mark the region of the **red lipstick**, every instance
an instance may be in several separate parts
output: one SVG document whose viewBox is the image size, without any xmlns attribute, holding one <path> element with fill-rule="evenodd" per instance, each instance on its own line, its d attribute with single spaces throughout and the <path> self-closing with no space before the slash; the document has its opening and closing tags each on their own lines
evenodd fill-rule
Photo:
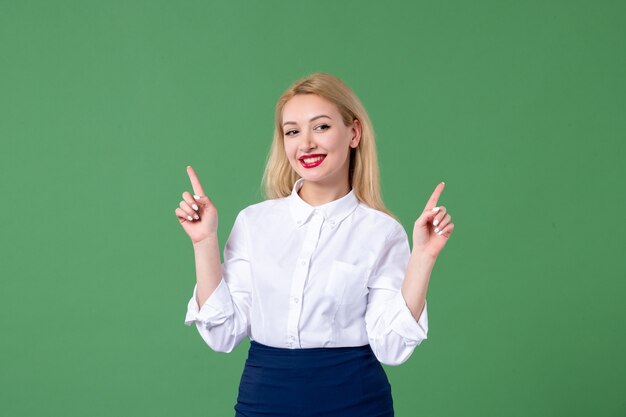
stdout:
<svg viewBox="0 0 626 417">
<path fill-rule="evenodd" d="M 318 166 L 322 163 L 325 158 L 326 154 L 311 154 L 307 155 L 304 155 L 299 158 L 299 160 L 304 168 L 313 168 Z M 313 159 L 313 161 L 308 162 L 310 163 L 305 162 L 305 158 L 306 159 L 308 160 Z"/>
</svg>

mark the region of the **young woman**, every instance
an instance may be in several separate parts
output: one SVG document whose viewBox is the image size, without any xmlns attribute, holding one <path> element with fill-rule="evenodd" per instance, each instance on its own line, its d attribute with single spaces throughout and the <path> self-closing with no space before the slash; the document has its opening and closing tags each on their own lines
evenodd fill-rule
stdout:
<svg viewBox="0 0 626 417">
<path fill-rule="evenodd" d="M 197 282 L 189 302 L 185 325 L 195 324 L 204 341 L 215 351 L 231 352 L 246 336 L 250 338 L 250 349 L 239 387 L 235 416 L 394 416 L 391 389 L 381 364 L 398 365 L 407 360 L 417 345 L 427 338 L 428 325 L 426 295 L 432 267 L 455 227 L 445 207 L 437 205 L 445 183 L 438 184 L 414 225 L 412 252 L 404 228 L 383 205 L 379 187 L 379 175 L 373 129 L 365 109 L 351 89 L 335 76 L 318 72 L 296 82 L 281 97 L 276 105 L 274 137 L 263 180 L 267 200 L 247 207 L 238 214 L 224 250 L 224 262 L 220 263 L 217 211 L 191 167 L 186 167 L 195 195 L 185 192 L 175 214 L 194 245 Z"/>
</svg>

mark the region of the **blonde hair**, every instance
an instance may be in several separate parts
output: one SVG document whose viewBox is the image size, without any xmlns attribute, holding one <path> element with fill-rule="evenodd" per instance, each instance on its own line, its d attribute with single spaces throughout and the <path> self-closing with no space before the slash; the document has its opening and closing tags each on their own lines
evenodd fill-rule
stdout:
<svg viewBox="0 0 626 417">
<path fill-rule="evenodd" d="M 296 172 L 292 169 L 284 149 L 282 123 L 282 115 L 285 104 L 296 95 L 303 94 L 315 94 L 335 104 L 340 112 L 344 125 L 349 126 L 356 118 L 360 121 L 362 128 L 360 141 L 357 147 L 350 150 L 349 184 L 354 191 L 358 200 L 373 208 L 395 217 L 385 206 L 382 199 L 380 188 L 379 168 L 373 127 L 366 111 L 361 102 L 352 90 L 336 76 L 325 73 L 314 73 L 297 81 L 286 90 L 278 100 L 275 110 L 275 122 L 273 140 L 268 156 L 262 183 L 266 198 L 279 198 L 289 196 L 298 177 Z"/>
</svg>

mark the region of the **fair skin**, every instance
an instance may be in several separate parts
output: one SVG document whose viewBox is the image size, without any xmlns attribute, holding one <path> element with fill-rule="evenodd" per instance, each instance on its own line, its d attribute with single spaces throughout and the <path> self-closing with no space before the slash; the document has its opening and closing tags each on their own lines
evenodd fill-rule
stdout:
<svg viewBox="0 0 626 417">
<path fill-rule="evenodd" d="M 348 127 L 344 125 L 335 105 L 315 94 L 297 95 L 287 102 L 283 110 L 283 129 L 284 149 L 292 167 L 305 182 L 299 192 L 300 197 L 313 207 L 344 197 L 350 190 L 348 174 L 350 149 L 358 147 L 361 137 L 361 124 L 356 118 Z M 424 308 L 431 273 L 437 257 L 447 242 L 454 228 L 450 215 L 444 206 L 437 205 L 444 186 L 443 182 L 438 184 L 415 223 L 412 236 L 413 246 L 401 291 L 406 303 L 414 318 L 418 320 Z M 187 192 L 183 192 L 183 198 L 175 212 L 181 225 L 192 241 L 196 260 L 197 300 L 199 306 L 203 305 L 221 281 L 221 268 L 219 246 L 217 238 L 217 210 L 211 200 L 207 197 L 193 168 L 188 165 L 187 170 L 195 196 Z M 321 163 L 311 160 L 299 161 L 303 155 L 322 155 L 323 159 Z"/>
<path fill-rule="evenodd" d="M 349 162 L 350 150 L 358 146 L 361 135 L 361 126 L 359 121 L 355 119 L 349 126 L 345 126 L 338 109 L 334 104 L 314 94 L 308 94 L 295 96 L 286 103 L 283 109 L 283 140 L 285 152 L 292 167 L 300 177 L 305 179 L 303 186 L 299 191 L 300 197 L 312 206 L 317 206 L 341 198 L 350 191 L 349 176 Z M 307 169 L 299 159 L 303 156 L 312 155 L 324 155 L 324 159 L 320 165 Z"/>
</svg>

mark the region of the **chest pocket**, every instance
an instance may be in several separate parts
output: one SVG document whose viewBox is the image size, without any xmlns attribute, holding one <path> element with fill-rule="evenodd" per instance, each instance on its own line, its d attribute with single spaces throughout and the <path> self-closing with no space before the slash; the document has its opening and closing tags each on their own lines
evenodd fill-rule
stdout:
<svg viewBox="0 0 626 417">
<path fill-rule="evenodd" d="M 325 290 L 329 296 L 333 298 L 337 304 L 343 305 L 347 304 L 351 304 L 358 301 L 367 294 L 368 290 L 367 285 L 367 272 L 366 268 L 357 266 L 346 262 L 334 260 L 332 265 L 327 284 Z"/>
</svg>

